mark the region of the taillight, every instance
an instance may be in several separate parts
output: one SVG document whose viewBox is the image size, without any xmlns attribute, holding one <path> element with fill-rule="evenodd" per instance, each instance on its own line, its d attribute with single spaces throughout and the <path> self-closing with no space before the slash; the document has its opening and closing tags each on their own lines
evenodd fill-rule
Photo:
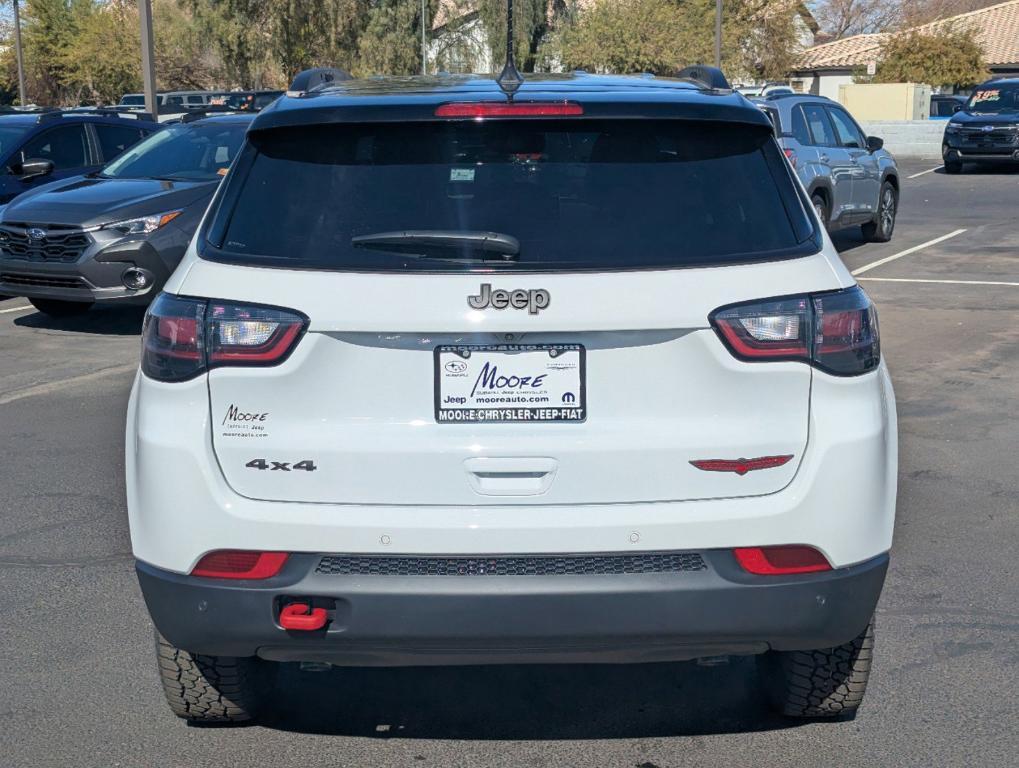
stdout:
<svg viewBox="0 0 1019 768">
<path fill-rule="evenodd" d="M 794 150 L 789 148 L 785 148 L 784 153 L 792 168 L 796 168 L 797 160 L 796 154 Z"/>
<path fill-rule="evenodd" d="M 785 575 L 811 573 L 831 570 L 831 565 L 823 554 L 812 547 L 804 545 L 784 545 L 778 546 L 735 548 L 734 554 L 739 565 L 747 572 L 758 575 Z"/>
<path fill-rule="evenodd" d="M 880 361 L 880 344 L 876 309 L 861 288 L 855 286 L 844 290 L 812 295 L 743 303 L 717 309 L 709 318 L 720 338 L 737 358 L 748 361 L 769 361 L 784 360 L 803 361 L 829 373 L 842 376 L 858 375 L 876 368 Z"/>
<path fill-rule="evenodd" d="M 170 382 L 184 381 L 215 367 L 228 366 L 272 366 L 283 362 L 293 350 L 307 326 L 307 318 L 293 311 L 279 308 L 246 305 L 214 300 L 183 298 L 161 293 L 148 309 L 142 333 L 142 371 L 152 379 Z"/>
<path fill-rule="evenodd" d="M 459 102 L 443 104 L 436 108 L 435 113 L 436 117 L 481 119 L 489 117 L 558 117 L 583 115 L 583 107 L 575 102 L 562 101 L 560 102 Z"/>
<path fill-rule="evenodd" d="M 267 552 L 232 550 L 218 550 L 207 554 L 201 558 L 191 572 L 192 576 L 226 579 L 265 579 L 276 575 L 288 559 L 288 552 Z"/>
</svg>

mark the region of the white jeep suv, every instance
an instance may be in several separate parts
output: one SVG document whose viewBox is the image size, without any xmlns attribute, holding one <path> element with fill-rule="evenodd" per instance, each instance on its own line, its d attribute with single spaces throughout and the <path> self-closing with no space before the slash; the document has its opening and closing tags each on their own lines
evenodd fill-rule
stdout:
<svg viewBox="0 0 1019 768">
<path fill-rule="evenodd" d="M 892 387 L 880 354 L 876 311 L 835 253 L 760 111 L 738 94 L 693 80 L 575 75 L 528 79 L 512 97 L 483 77 L 349 81 L 280 99 L 259 115 L 182 263 L 148 313 L 127 425 L 127 494 L 138 577 L 156 629 L 160 673 L 173 712 L 195 721 L 240 721 L 257 715 L 273 662 L 363 665 L 664 661 L 757 653 L 767 689 L 782 712 L 799 716 L 848 715 L 862 700 L 870 664 L 873 615 L 889 561 L 896 493 L 896 423 Z"/>
</svg>

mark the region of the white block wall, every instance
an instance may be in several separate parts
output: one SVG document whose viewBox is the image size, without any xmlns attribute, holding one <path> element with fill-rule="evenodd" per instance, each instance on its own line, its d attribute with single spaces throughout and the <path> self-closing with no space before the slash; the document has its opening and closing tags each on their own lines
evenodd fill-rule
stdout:
<svg viewBox="0 0 1019 768">
<path fill-rule="evenodd" d="M 942 140 L 947 120 L 919 120 L 917 121 L 883 121 L 861 122 L 861 126 L 867 134 L 883 138 L 885 147 L 898 159 L 915 159 L 940 160 Z"/>
</svg>

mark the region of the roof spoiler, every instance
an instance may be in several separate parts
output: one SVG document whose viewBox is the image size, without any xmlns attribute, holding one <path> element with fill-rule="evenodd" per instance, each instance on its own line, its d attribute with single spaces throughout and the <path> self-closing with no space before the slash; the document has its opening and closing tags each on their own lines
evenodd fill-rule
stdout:
<svg viewBox="0 0 1019 768">
<path fill-rule="evenodd" d="M 288 97 L 298 96 L 304 93 L 325 87 L 335 82 L 354 79 L 349 73 L 341 69 L 324 67 L 303 70 L 296 75 L 286 93 Z"/>
<path fill-rule="evenodd" d="M 678 78 L 696 82 L 708 88 L 718 90 L 731 90 L 731 86 L 721 69 L 711 66 L 699 64 L 685 67 L 676 74 Z"/>
</svg>

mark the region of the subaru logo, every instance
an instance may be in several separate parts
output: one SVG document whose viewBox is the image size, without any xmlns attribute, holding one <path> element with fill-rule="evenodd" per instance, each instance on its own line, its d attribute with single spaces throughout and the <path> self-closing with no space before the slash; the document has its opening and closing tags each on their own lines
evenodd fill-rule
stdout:
<svg viewBox="0 0 1019 768">
<path fill-rule="evenodd" d="M 446 363 L 444 367 L 447 372 L 454 374 L 461 374 L 467 371 L 468 366 L 466 362 L 454 360 Z"/>
<path fill-rule="evenodd" d="M 983 126 L 982 126 L 981 130 L 986 133 L 992 132 L 995 128 L 993 125 L 985 125 Z"/>
<path fill-rule="evenodd" d="M 46 231 L 40 228 L 35 227 L 27 229 L 27 234 L 30 239 L 35 240 L 42 240 L 46 238 Z"/>
</svg>

